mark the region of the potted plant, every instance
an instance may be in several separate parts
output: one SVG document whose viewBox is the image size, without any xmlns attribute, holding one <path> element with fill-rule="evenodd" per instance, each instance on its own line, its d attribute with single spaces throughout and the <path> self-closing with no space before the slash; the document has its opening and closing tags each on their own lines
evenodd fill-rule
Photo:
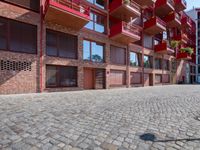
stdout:
<svg viewBox="0 0 200 150">
<path fill-rule="evenodd" d="M 130 0 L 123 0 L 124 4 L 129 5 L 130 4 Z"/>
<path fill-rule="evenodd" d="M 170 43 L 171 47 L 174 49 L 178 47 L 180 43 L 180 41 L 174 40 L 173 39 Z"/>
<path fill-rule="evenodd" d="M 181 53 L 185 53 L 184 52 L 189 54 L 192 55 L 194 51 L 194 49 L 190 47 L 184 47 L 186 48 L 181 48 L 180 51 Z"/>
</svg>

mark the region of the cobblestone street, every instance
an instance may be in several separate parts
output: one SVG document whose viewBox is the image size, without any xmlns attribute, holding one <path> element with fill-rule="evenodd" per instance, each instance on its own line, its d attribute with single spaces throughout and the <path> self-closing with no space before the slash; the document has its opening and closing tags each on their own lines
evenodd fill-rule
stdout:
<svg viewBox="0 0 200 150">
<path fill-rule="evenodd" d="M 81 91 L 57 93 L 32 94 L 20 95 L 0 96 L 0 149 L 27 150 L 36 150 L 40 149 L 47 150 L 54 150 L 58 149 L 73 150 L 85 149 L 92 150 L 99 150 L 103 149 L 108 150 L 130 150 L 134 149 L 141 150 L 175 150 L 177 149 L 200 150 L 200 86 L 196 85 L 171 85 L 169 86 L 162 86 L 141 88 L 119 89 L 92 91 Z"/>
</svg>

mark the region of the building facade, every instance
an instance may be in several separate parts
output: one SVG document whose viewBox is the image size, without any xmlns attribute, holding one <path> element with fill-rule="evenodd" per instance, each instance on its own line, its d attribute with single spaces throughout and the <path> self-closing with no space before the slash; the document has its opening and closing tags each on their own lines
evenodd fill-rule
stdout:
<svg viewBox="0 0 200 150">
<path fill-rule="evenodd" d="M 117 87 L 133 87 L 163 85 L 181 83 L 191 83 L 195 82 L 195 64 L 196 60 L 195 35 L 192 33 L 196 32 L 195 23 L 184 11 L 187 3 L 183 0 L 97 0 L 27 0 L 26 2 L 22 0 L 2 0 L 0 4 L 0 94 L 61 91 L 91 89 L 107 89 Z M 181 49 L 187 47 L 192 47 L 194 51 L 193 55 Z M 178 42 L 175 48 L 171 42 Z"/>
<path fill-rule="evenodd" d="M 200 82 L 200 8 L 192 8 L 194 9 L 190 10 L 187 12 L 188 16 L 190 16 L 196 24 L 196 50 L 197 48 L 196 55 L 196 80 L 199 84 Z"/>
</svg>

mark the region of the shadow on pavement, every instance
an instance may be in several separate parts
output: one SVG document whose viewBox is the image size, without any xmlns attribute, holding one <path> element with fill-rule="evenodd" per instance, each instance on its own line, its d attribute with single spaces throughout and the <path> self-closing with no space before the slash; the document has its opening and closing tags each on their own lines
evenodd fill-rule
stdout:
<svg viewBox="0 0 200 150">
<path fill-rule="evenodd" d="M 141 135 L 140 134 L 140 139 L 145 141 L 158 142 L 166 142 L 181 141 L 200 141 L 200 138 L 190 138 L 180 139 L 176 139 L 162 140 L 157 140 L 156 136 L 154 134 L 150 133 L 146 133 Z"/>
</svg>

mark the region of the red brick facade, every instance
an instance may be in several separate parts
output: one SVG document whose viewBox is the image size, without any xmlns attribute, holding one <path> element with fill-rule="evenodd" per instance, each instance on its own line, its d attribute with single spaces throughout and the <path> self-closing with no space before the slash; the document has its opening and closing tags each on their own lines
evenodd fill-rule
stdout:
<svg viewBox="0 0 200 150">
<path fill-rule="evenodd" d="M 127 87 L 150 86 L 157 85 L 174 84 L 184 80 L 186 72 L 185 67 L 188 62 L 192 67 L 193 63 L 185 60 L 176 60 L 176 55 L 174 54 L 164 54 L 156 53 L 150 48 L 145 48 L 143 44 L 130 43 L 126 44 L 109 39 L 109 24 L 106 24 L 107 34 L 103 34 L 84 28 L 78 30 L 62 25 L 44 19 L 41 21 L 42 12 L 38 13 L 22 7 L 6 2 L 0 2 L 0 17 L 11 19 L 26 23 L 32 24 L 37 26 L 37 54 L 30 54 L 18 52 L 12 52 L 4 50 L 0 50 L 0 53 L 1 67 L 0 74 L 0 94 L 30 93 L 39 92 L 64 91 L 75 90 L 83 90 L 85 81 L 84 72 L 84 68 L 100 68 L 105 70 L 105 88 L 108 89 L 114 87 L 110 84 L 111 80 L 111 70 L 125 71 L 125 85 L 121 85 L 120 87 Z M 46 54 L 46 29 L 49 29 L 78 36 L 78 59 L 71 59 L 48 56 Z M 46 65 L 72 66 L 76 66 L 78 70 L 77 73 L 77 87 L 60 87 L 46 88 Z M 83 39 L 93 40 L 91 41 L 99 42 L 104 44 L 104 58 L 105 62 L 101 63 L 90 62 L 83 60 Z M 153 67 L 148 69 L 143 67 L 144 63 L 143 59 L 141 59 L 141 66 L 135 67 L 130 66 L 130 58 L 129 51 L 137 52 L 143 58 L 144 55 L 152 56 L 152 63 Z M 119 65 L 111 63 L 110 48 L 111 46 L 115 46 L 125 48 L 126 52 L 126 65 Z M 161 58 L 161 60 L 169 60 L 169 70 L 161 69 L 154 69 L 155 63 L 155 58 Z M 11 66 L 14 62 L 21 62 L 30 63 L 29 69 L 14 70 Z M 109 21 L 109 16 L 106 10 L 99 10 L 95 5 L 86 3 L 93 9 L 102 12 L 107 15 L 106 17 Z M 175 60 L 178 68 L 173 72 L 172 65 L 172 60 Z M 141 42 L 144 43 L 146 39 L 144 38 L 145 34 L 142 30 Z M 106 5 L 108 6 L 109 1 L 105 1 Z M 152 35 L 152 44 L 154 38 Z M 43 31 L 39 30 L 43 29 Z"/>
</svg>

